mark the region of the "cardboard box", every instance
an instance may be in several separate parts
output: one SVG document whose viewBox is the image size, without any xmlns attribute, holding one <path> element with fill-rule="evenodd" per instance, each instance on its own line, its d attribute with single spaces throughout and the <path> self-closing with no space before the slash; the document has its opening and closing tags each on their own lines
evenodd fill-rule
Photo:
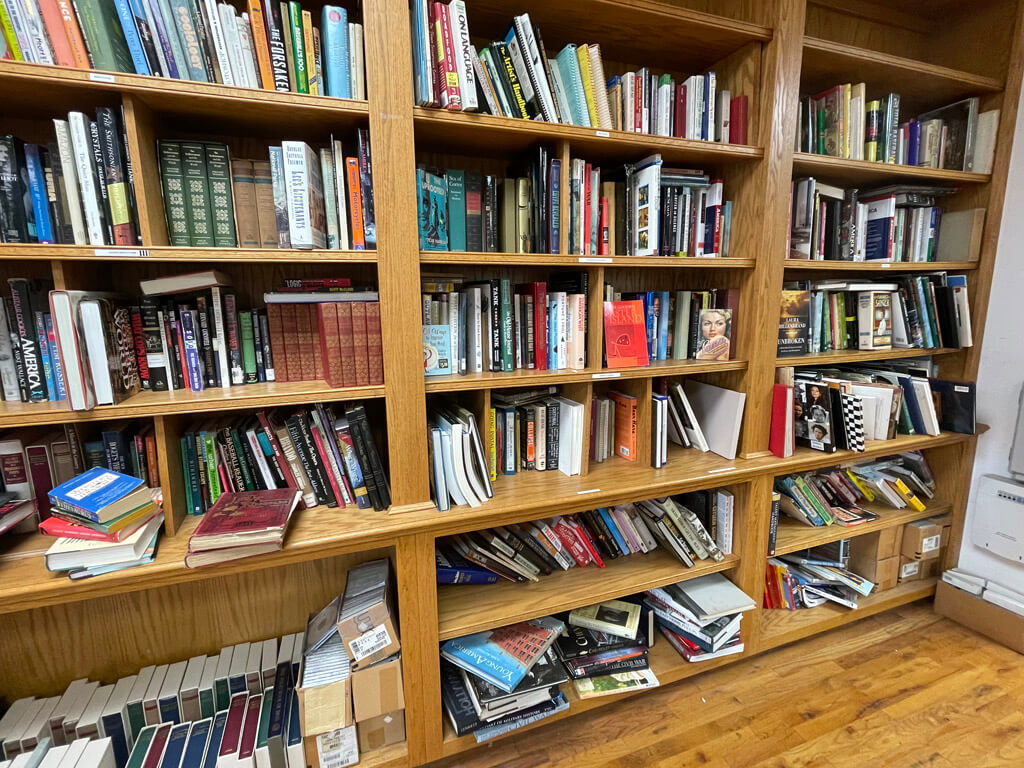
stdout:
<svg viewBox="0 0 1024 768">
<path fill-rule="evenodd" d="M 900 552 L 902 535 L 898 527 L 892 527 L 873 533 L 851 538 L 849 569 L 876 583 L 884 581 L 886 576 L 898 570 L 898 557 Z M 895 562 L 886 564 L 880 572 L 878 569 L 881 562 L 895 559 Z"/>
<path fill-rule="evenodd" d="M 355 725 L 344 728 L 338 728 L 322 734 L 308 736 L 304 735 L 303 744 L 306 765 L 315 768 L 341 768 L 357 764 L 360 756 Z"/>
<path fill-rule="evenodd" d="M 941 547 L 936 557 L 927 559 L 921 561 L 921 578 L 924 579 L 936 578 L 940 576 L 942 572 L 942 565 L 945 553 L 945 547 Z"/>
<path fill-rule="evenodd" d="M 352 693 L 355 722 L 360 723 L 379 717 L 396 710 L 403 710 L 405 706 L 401 658 L 395 658 L 355 671 L 352 676 Z"/>
<path fill-rule="evenodd" d="M 934 606 L 935 612 L 947 617 L 1020 653 L 1024 653 L 1024 618 L 1014 613 L 946 583 L 940 580 L 937 584 Z"/>
<path fill-rule="evenodd" d="M 876 591 L 883 591 L 894 588 L 897 585 L 900 565 L 900 557 L 896 556 L 883 559 L 876 562 L 875 567 L 874 577 L 870 578 L 876 585 Z"/>
<path fill-rule="evenodd" d="M 300 684 L 296 689 L 298 695 L 301 729 L 304 736 L 314 736 L 349 726 L 354 725 L 352 702 L 352 679 L 351 675 L 342 680 L 324 685 L 309 687 L 304 686 L 305 668 L 304 658 L 299 673 Z"/>
<path fill-rule="evenodd" d="M 901 555 L 899 559 L 898 584 L 921 579 L 921 561 L 913 558 L 908 558 Z"/>
<path fill-rule="evenodd" d="M 337 625 L 352 664 L 353 671 L 366 667 L 396 654 L 400 649 L 399 637 L 392 619 L 389 560 L 383 559 L 363 564 L 349 571 L 341 611 Z"/>
<path fill-rule="evenodd" d="M 398 710 L 393 712 L 383 714 L 369 720 L 357 723 L 358 746 L 361 751 L 365 752 L 404 741 L 406 737 L 404 714 L 404 710 Z"/>
<path fill-rule="evenodd" d="M 904 525 L 901 553 L 902 556 L 918 560 L 937 557 L 941 544 L 941 526 L 926 519 L 911 522 Z"/>
<path fill-rule="evenodd" d="M 952 524 L 952 513 L 947 512 L 927 519 L 937 525 L 941 528 L 941 534 L 940 547 L 945 547 L 948 545 Z"/>
</svg>

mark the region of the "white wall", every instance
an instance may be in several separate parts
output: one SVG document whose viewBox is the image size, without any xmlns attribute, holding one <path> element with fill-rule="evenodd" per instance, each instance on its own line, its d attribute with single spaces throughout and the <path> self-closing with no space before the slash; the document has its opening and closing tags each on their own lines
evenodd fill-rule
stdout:
<svg viewBox="0 0 1024 768">
<path fill-rule="evenodd" d="M 1018 396 L 1024 381 L 1024 325 L 1021 314 L 1024 303 L 1024 160 L 1024 100 L 1022 100 L 1015 135 L 992 290 L 990 298 L 977 390 L 978 422 L 989 425 L 990 430 L 979 438 L 974 471 L 974 479 L 959 562 L 962 569 L 1024 590 L 1024 566 L 996 556 L 974 545 L 970 534 L 976 500 L 977 479 L 984 474 L 1008 475 L 1008 457 L 1014 430 Z"/>
</svg>

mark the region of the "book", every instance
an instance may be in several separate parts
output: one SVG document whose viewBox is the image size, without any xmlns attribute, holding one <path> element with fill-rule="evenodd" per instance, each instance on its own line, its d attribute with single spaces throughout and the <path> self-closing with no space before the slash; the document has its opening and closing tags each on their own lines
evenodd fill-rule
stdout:
<svg viewBox="0 0 1024 768">
<path fill-rule="evenodd" d="M 290 518 L 298 503 L 301 494 L 296 490 L 285 488 L 279 489 L 226 493 L 222 494 L 206 514 L 191 536 L 189 542 L 189 554 L 240 546 L 247 546 L 282 541 Z"/>
<path fill-rule="evenodd" d="M 93 522 L 106 523 L 120 516 L 150 500 L 150 489 L 138 478 L 109 470 L 104 467 L 94 467 L 86 472 L 52 489 L 49 495 L 50 502 L 59 508 Z"/>
<path fill-rule="evenodd" d="M 632 639 L 636 639 L 640 618 L 640 605 L 619 600 L 612 600 L 581 608 L 574 609 L 569 615 L 569 624 L 612 635 Z"/>
<path fill-rule="evenodd" d="M 564 627 L 562 622 L 549 617 L 544 617 L 446 641 L 441 648 L 441 656 L 453 664 L 509 693 L 523 680 L 527 672 L 550 647 Z"/>
</svg>

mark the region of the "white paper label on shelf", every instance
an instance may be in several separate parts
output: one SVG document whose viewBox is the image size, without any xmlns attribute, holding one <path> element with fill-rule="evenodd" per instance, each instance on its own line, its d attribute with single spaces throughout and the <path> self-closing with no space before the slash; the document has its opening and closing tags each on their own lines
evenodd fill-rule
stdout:
<svg viewBox="0 0 1024 768">
<path fill-rule="evenodd" d="M 601 488 L 586 489 L 588 490 L 576 491 L 577 495 L 583 495 L 595 493 L 600 492 Z"/>
<path fill-rule="evenodd" d="M 578 262 L 581 263 L 613 263 L 613 258 L 609 257 L 579 257 Z"/>
<path fill-rule="evenodd" d="M 114 75 L 105 73 L 95 72 L 89 72 L 89 79 L 95 82 L 112 83 L 116 82 Z"/>
<path fill-rule="evenodd" d="M 616 371 L 612 372 L 608 372 L 596 373 L 592 375 L 592 379 L 596 380 L 599 379 L 617 378 L 621 376 L 621 372 Z"/>
<path fill-rule="evenodd" d="M 344 768 L 359 762 L 359 755 L 356 731 L 356 725 L 343 728 L 317 735 L 316 742 L 320 768 Z"/>
<path fill-rule="evenodd" d="M 924 538 L 922 544 L 922 553 L 930 552 L 939 549 L 941 536 L 939 535 L 935 535 Z"/>
<path fill-rule="evenodd" d="M 889 263 L 884 263 L 880 264 L 880 267 L 884 269 L 887 269 L 891 267 L 891 264 Z"/>
<path fill-rule="evenodd" d="M 731 471 L 735 470 L 737 468 L 734 466 L 727 467 L 718 469 L 709 470 L 707 474 L 712 474 L 724 472 Z"/>
<path fill-rule="evenodd" d="M 350 641 L 349 645 L 354 661 L 358 662 L 367 657 L 389 646 L 392 642 L 388 632 L 386 626 L 379 626 Z"/>
<path fill-rule="evenodd" d="M 606 138 L 610 137 L 610 133 L 607 131 L 602 130 L 598 130 L 597 132 L 596 130 L 596 136 L 602 138 Z"/>
<path fill-rule="evenodd" d="M 135 258 L 148 256 L 150 252 L 146 249 L 109 248 L 108 248 L 95 248 L 94 255 L 98 257 L 128 257 Z"/>
</svg>

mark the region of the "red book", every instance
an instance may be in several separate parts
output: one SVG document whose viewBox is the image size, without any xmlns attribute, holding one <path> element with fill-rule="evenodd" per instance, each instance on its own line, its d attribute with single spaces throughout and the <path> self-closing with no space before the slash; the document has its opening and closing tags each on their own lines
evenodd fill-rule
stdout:
<svg viewBox="0 0 1024 768">
<path fill-rule="evenodd" d="M 383 352 L 381 329 L 380 306 L 379 302 L 366 302 L 367 347 L 369 370 L 369 385 L 382 385 L 384 381 Z"/>
<path fill-rule="evenodd" d="M 51 46 L 55 64 L 62 66 L 75 67 L 76 63 L 71 50 L 61 10 L 56 0 L 39 0 L 39 9 Z"/>
<path fill-rule="evenodd" d="M 54 537 L 65 537 L 114 543 L 122 541 L 151 520 L 152 515 L 139 520 L 115 532 L 108 533 L 72 523 L 52 516 L 40 523 L 39 530 L 42 534 Z M 153 515 L 160 514 L 159 508 L 155 506 Z"/>
<path fill-rule="evenodd" d="M 263 694 L 250 695 L 247 701 L 245 718 L 239 745 L 237 759 L 241 761 L 247 759 L 251 760 L 255 749 Z"/>
<path fill-rule="evenodd" d="M 346 504 L 344 495 L 333 470 L 329 455 L 330 447 L 325 444 L 324 438 L 318 426 L 310 419 L 309 428 L 317 451 L 320 455 L 330 487 L 339 508 L 344 508 Z"/>
<path fill-rule="evenodd" d="M 327 383 L 332 387 L 343 387 L 343 360 L 341 355 L 338 322 L 337 304 L 330 302 L 317 304 L 317 313 L 320 348 L 320 355 L 325 364 L 324 377 Z"/>
<path fill-rule="evenodd" d="M 650 88 L 646 80 L 641 74 L 634 74 L 634 121 L 633 132 L 639 133 L 643 133 L 643 95 L 646 88 Z"/>
<path fill-rule="evenodd" d="M 56 0 L 61 19 L 73 62 L 72 66 L 82 69 L 91 69 L 90 59 L 78 23 L 76 14 L 72 0 Z"/>
<path fill-rule="evenodd" d="M 272 449 L 274 456 L 274 460 L 289 489 L 300 490 L 299 486 L 277 438 L 276 433 L 265 411 L 256 412 L 256 417 Z M 305 505 L 300 497 L 298 508 L 303 509 Z"/>
<path fill-rule="evenodd" d="M 288 346 L 285 342 L 284 336 L 282 304 L 272 303 L 266 307 L 271 349 L 274 361 L 275 380 L 285 382 L 289 381 L 287 369 L 287 356 Z"/>
<path fill-rule="evenodd" d="M 132 307 L 130 311 L 132 330 L 137 363 L 142 384 L 144 389 L 150 389 L 148 362 L 142 325 L 141 312 L 139 307 Z M 48 333 L 48 340 L 52 349 L 56 349 L 56 338 L 55 333 Z"/>
<path fill-rule="evenodd" d="M 154 734 L 142 768 L 157 768 L 161 761 L 165 745 L 169 736 L 173 723 L 164 723 L 158 727 Z"/>
<path fill-rule="evenodd" d="M 298 306 L 294 304 L 281 304 L 282 331 L 285 348 L 294 351 L 291 355 L 285 355 L 285 360 L 287 371 L 287 380 L 295 382 L 302 380 L 301 354 L 298 319 Z M 282 366 L 275 365 L 275 372 Z"/>
<path fill-rule="evenodd" d="M 534 322 L 534 366 L 536 370 L 547 370 L 547 347 L 548 341 L 546 299 L 546 282 L 533 282 L 531 286 L 533 300 Z"/>
<path fill-rule="evenodd" d="M 454 41 L 448 4 L 439 2 L 433 2 L 436 43 L 437 67 L 436 77 L 440 83 L 440 106 L 445 109 L 457 111 L 462 111 L 461 92 L 456 67 Z"/>
<path fill-rule="evenodd" d="M 562 543 L 563 547 L 568 551 L 580 567 L 586 567 L 591 561 L 590 553 L 576 535 L 566 519 L 562 517 L 555 517 L 550 522 L 550 527 Z"/>
<path fill-rule="evenodd" d="M 607 366 L 613 368 L 647 366 L 649 362 L 643 302 L 638 300 L 604 302 L 604 323 Z"/>
<path fill-rule="evenodd" d="M 189 553 L 234 546 L 242 546 L 283 540 L 290 517 L 300 499 L 299 491 L 292 488 L 270 490 L 223 493 L 198 524 L 189 541 Z"/>
<path fill-rule="evenodd" d="M 318 350 L 314 347 L 312 305 L 303 304 L 294 306 L 297 320 L 298 346 L 301 356 L 299 363 L 300 368 L 298 381 L 309 381 L 316 380 L 316 364 L 315 359 L 318 355 Z"/>
<path fill-rule="evenodd" d="M 49 492 L 53 489 L 55 482 L 52 471 L 50 451 L 48 445 L 32 445 L 25 448 L 25 453 L 27 461 L 27 467 L 34 494 L 34 498 L 41 501 L 47 499 Z M 49 515 L 49 506 L 44 503 L 39 503 L 38 508 L 40 519 L 46 519 Z"/>
<path fill-rule="evenodd" d="M 769 447 L 774 455 L 784 459 L 793 454 L 795 441 L 794 430 L 794 387 L 780 384 L 775 384 L 773 388 L 772 399 L 770 436 Z"/>
<path fill-rule="evenodd" d="M 220 758 L 229 758 L 234 762 L 233 756 L 237 754 L 244 720 L 248 696 L 245 692 L 234 695 L 231 699 L 219 751 L 218 762 L 220 762 Z M 151 746 L 149 755 L 154 750 Z M 143 768 L 149 768 L 148 764 Z"/>
<path fill-rule="evenodd" d="M 179 310 L 177 315 L 177 319 L 173 325 L 173 329 L 176 335 L 173 341 L 177 346 L 180 357 L 182 374 L 184 385 L 184 390 L 189 390 L 193 388 L 190 383 L 186 351 L 185 350 L 182 328 L 181 309 L 179 305 Z"/>
<path fill-rule="evenodd" d="M 746 95 L 741 95 L 732 98 L 730 104 L 730 143 L 741 144 L 747 144 L 747 107 L 748 99 Z"/>
<path fill-rule="evenodd" d="M 686 86 L 682 83 L 678 83 L 676 86 L 674 106 L 674 116 L 673 133 L 674 137 L 685 138 L 686 112 Z"/>
<path fill-rule="evenodd" d="M 636 397 L 613 391 L 608 394 L 614 405 L 615 413 L 614 436 L 615 447 L 614 454 L 631 462 L 636 460 L 637 446 L 638 406 Z"/>
<path fill-rule="evenodd" d="M 285 280 L 284 290 L 313 291 L 332 288 L 352 288 L 352 278 L 290 278 Z"/>
<path fill-rule="evenodd" d="M 339 335 L 339 347 L 342 364 L 342 386 L 348 387 L 356 385 L 354 338 L 353 334 L 352 303 L 342 302 L 336 305 Z"/>
<path fill-rule="evenodd" d="M 431 78 L 432 84 L 432 102 L 429 106 L 439 107 L 441 103 L 441 78 L 437 77 L 438 65 L 437 59 L 438 43 L 438 19 L 435 9 L 435 3 L 428 3 L 427 10 L 428 16 L 429 38 L 430 36 L 429 44 L 430 50 L 428 54 L 431 60 L 430 64 L 435 70 L 434 77 Z"/>
<path fill-rule="evenodd" d="M 600 197 L 600 209 L 599 230 L 600 234 L 599 243 L 599 255 L 609 255 L 611 246 L 609 241 L 610 225 L 609 215 L 610 217 L 609 202 L 608 197 Z"/>
<path fill-rule="evenodd" d="M 366 316 L 366 302 L 353 302 L 351 307 L 353 336 L 353 354 L 355 374 L 355 386 L 369 386 L 369 371 Z"/>
<path fill-rule="evenodd" d="M 605 564 L 585 527 L 580 524 L 575 518 L 569 518 L 567 521 L 570 527 L 587 550 L 591 558 L 600 568 L 604 568 Z"/>
</svg>

